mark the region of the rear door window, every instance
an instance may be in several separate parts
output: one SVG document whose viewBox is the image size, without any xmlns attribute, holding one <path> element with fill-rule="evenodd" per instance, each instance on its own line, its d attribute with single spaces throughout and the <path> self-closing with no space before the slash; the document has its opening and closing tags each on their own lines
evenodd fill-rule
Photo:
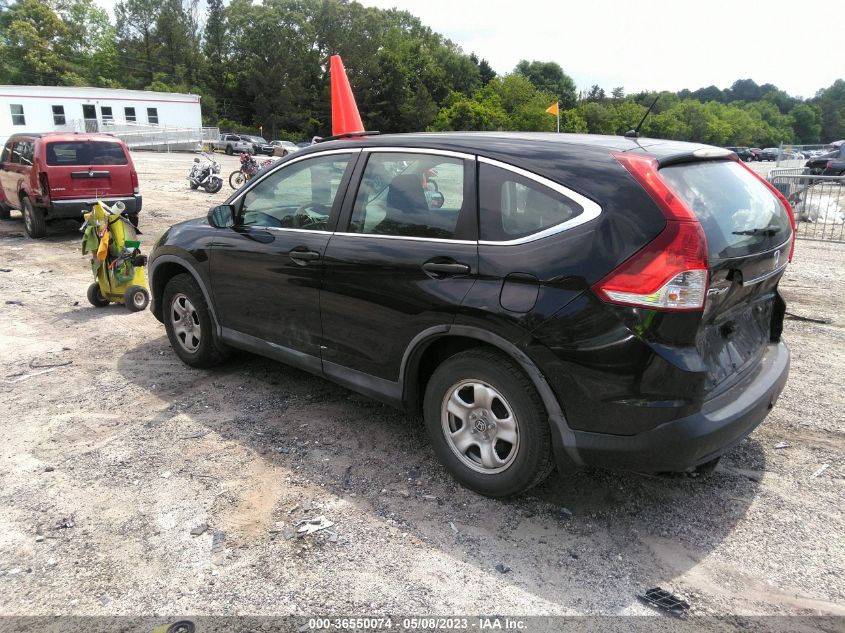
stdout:
<svg viewBox="0 0 845 633">
<path fill-rule="evenodd" d="M 119 143 L 86 141 L 69 141 L 67 142 L 57 142 L 49 143 L 46 148 L 46 161 L 48 165 L 55 166 L 106 165 L 126 165 L 128 160 L 123 147 Z"/>
<path fill-rule="evenodd" d="M 458 221 L 470 214 L 462 214 L 465 197 L 465 164 L 463 159 L 427 153 L 408 153 L 374 152 L 370 156 L 358 190 L 348 232 L 353 233 L 448 239 L 457 239 L 462 231 Z"/>
<path fill-rule="evenodd" d="M 708 245 L 709 257 L 716 259 L 741 257 L 770 250 L 781 245 L 791 237 L 791 228 L 788 215 L 782 204 L 764 184 L 746 169 L 734 161 L 709 161 L 668 166 L 660 170 L 661 175 L 697 216 L 704 229 Z"/>
</svg>

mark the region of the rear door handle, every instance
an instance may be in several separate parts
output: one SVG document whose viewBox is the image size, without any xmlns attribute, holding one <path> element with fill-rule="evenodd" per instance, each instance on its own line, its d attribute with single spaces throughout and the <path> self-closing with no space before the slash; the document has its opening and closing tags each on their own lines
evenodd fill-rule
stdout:
<svg viewBox="0 0 845 633">
<path fill-rule="evenodd" d="M 319 260 L 321 256 L 319 252 L 307 250 L 293 250 L 289 252 L 289 257 L 296 263 L 303 266 L 308 264 L 309 262 Z"/>
<path fill-rule="evenodd" d="M 471 270 L 470 266 L 461 263 L 453 262 L 427 262 L 422 265 L 422 269 L 430 276 L 437 278 L 441 278 L 449 276 L 468 274 Z"/>
</svg>

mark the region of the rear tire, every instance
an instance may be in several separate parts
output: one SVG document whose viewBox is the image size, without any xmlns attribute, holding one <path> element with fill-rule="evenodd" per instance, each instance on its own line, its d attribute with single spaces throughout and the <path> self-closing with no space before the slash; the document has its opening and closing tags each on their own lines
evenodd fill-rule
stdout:
<svg viewBox="0 0 845 633">
<path fill-rule="evenodd" d="M 233 149 L 231 145 L 227 145 L 225 152 L 226 154 L 230 156 L 234 153 Z"/>
<path fill-rule="evenodd" d="M 533 384 L 516 363 L 501 353 L 486 349 L 473 349 L 451 356 L 435 370 L 427 385 L 424 400 L 424 417 L 434 450 L 439 460 L 461 484 L 481 494 L 493 497 L 503 497 L 520 493 L 538 484 L 548 476 L 554 466 L 550 431 L 545 408 Z"/>
<path fill-rule="evenodd" d="M 215 178 L 210 180 L 210 182 L 204 186 L 205 191 L 210 194 L 218 193 L 221 189 L 223 184 L 222 179 Z"/>
<path fill-rule="evenodd" d="M 165 327 L 172 347 L 177 356 L 187 365 L 198 368 L 207 368 L 220 364 L 228 354 L 228 349 L 217 338 L 210 312 L 202 292 L 194 278 L 185 273 L 174 276 L 165 287 L 163 295 L 163 312 Z"/>
<path fill-rule="evenodd" d="M 10 220 L 10 207 L 5 203 L 0 203 L 0 220 Z"/>
<path fill-rule="evenodd" d="M 27 196 L 23 196 L 21 200 L 22 212 L 24 217 L 25 229 L 30 238 L 37 239 L 46 237 L 46 220 L 43 210 L 35 208 Z"/>
<path fill-rule="evenodd" d="M 87 296 L 89 302 L 93 307 L 102 308 L 108 306 L 110 301 L 101 294 L 98 282 L 94 282 L 88 287 Z"/>
<path fill-rule="evenodd" d="M 124 302 L 126 307 L 132 312 L 139 312 L 144 310 L 149 305 L 150 297 L 149 293 L 146 288 L 136 285 L 132 285 L 124 292 Z"/>
</svg>

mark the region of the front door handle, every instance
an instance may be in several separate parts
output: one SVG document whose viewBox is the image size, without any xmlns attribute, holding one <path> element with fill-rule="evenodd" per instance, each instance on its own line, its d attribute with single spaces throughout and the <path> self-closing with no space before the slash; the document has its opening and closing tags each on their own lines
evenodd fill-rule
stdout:
<svg viewBox="0 0 845 633">
<path fill-rule="evenodd" d="M 289 252 L 289 256 L 294 263 L 304 266 L 313 261 L 319 260 L 321 256 L 319 252 L 307 250 L 293 250 Z"/>
<path fill-rule="evenodd" d="M 471 270 L 469 265 L 456 262 L 430 262 L 423 263 L 422 269 L 430 276 L 434 278 L 443 278 L 449 276 L 468 274 Z"/>
</svg>

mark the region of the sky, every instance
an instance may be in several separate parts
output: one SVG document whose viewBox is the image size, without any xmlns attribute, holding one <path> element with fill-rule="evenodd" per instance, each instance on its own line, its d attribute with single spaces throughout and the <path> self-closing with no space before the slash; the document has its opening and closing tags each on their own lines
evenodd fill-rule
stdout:
<svg viewBox="0 0 845 633">
<path fill-rule="evenodd" d="M 510 72 L 521 59 L 558 62 L 581 90 L 597 83 L 607 91 L 621 85 L 626 91 L 695 89 L 711 85 L 726 89 L 737 79 L 751 78 L 759 84 L 772 83 L 794 96 L 807 98 L 845 76 L 841 29 L 845 21 L 845 2 L 834 0 L 822 3 L 820 12 L 811 8 L 815 3 L 778 0 L 576 0 L 359 0 L 363 5 L 406 10 L 420 18 L 423 23 L 452 40 L 468 53 L 474 52 L 500 73 Z M 96 0 L 113 14 L 114 0 Z"/>
</svg>

